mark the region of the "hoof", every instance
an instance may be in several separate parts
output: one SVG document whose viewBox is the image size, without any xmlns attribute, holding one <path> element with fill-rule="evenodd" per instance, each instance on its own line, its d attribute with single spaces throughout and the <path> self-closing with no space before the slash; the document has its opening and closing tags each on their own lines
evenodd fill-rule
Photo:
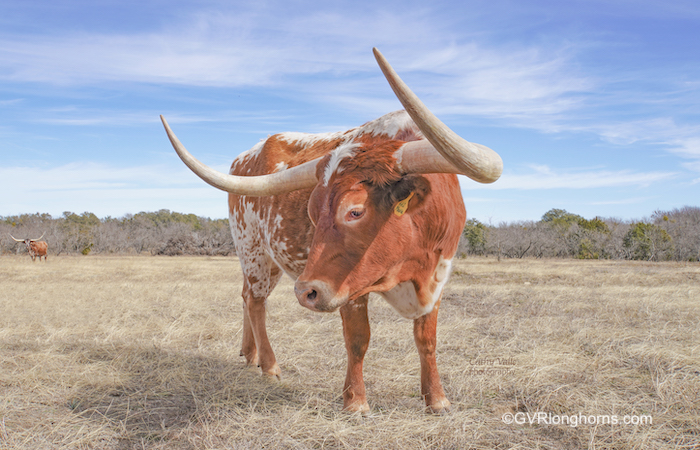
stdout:
<svg viewBox="0 0 700 450">
<path fill-rule="evenodd" d="M 281 380 L 281 370 L 277 363 L 274 363 L 274 365 L 267 369 L 262 369 L 262 375 L 266 377 L 272 378 L 276 378 L 277 380 Z"/>
<path fill-rule="evenodd" d="M 364 416 L 369 414 L 370 410 L 369 404 L 365 401 L 363 402 L 354 402 L 348 405 L 344 405 L 343 410 L 350 413 L 359 413 Z"/>
<path fill-rule="evenodd" d="M 244 356 L 246 360 L 246 365 L 251 366 L 258 366 L 259 364 L 258 356 L 256 351 L 249 353 L 247 353 L 242 350 L 241 349 L 240 356 Z"/>
<path fill-rule="evenodd" d="M 434 403 L 430 405 L 427 405 L 426 410 L 428 413 L 436 415 L 443 415 L 448 414 L 451 410 L 451 404 L 447 399 L 443 399 Z"/>
</svg>

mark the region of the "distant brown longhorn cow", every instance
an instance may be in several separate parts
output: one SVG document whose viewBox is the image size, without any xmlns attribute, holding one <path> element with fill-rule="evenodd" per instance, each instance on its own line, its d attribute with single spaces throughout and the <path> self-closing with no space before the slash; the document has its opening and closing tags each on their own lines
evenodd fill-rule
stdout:
<svg viewBox="0 0 700 450">
<path fill-rule="evenodd" d="M 227 176 L 200 163 L 184 147 L 161 116 L 172 145 L 185 164 L 206 182 L 229 193 L 230 224 L 243 273 L 244 326 L 241 353 L 249 364 L 258 364 L 264 374 L 280 377 L 280 370 L 266 333 L 265 318 L 266 299 L 284 272 L 296 280 L 295 293 L 300 304 L 314 311 L 330 312 L 340 309 L 348 361 L 343 397 L 346 411 L 369 411 L 362 372 L 370 337 L 367 309 L 369 292 L 377 292 L 404 317 L 412 319 L 421 367 L 421 391 L 429 411 L 438 412 L 450 409 L 436 367 L 436 327 L 439 304 L 467 215 L 456 174 L 463 174 L 481 183 L 497 181 L 502 171 L 502 159 L 489 148 L 465 141 L 434 116 L 400 79 L 377 49 L 374 56 L 406 111 L 395 112 L 345 132 L 318 134 L 284 133 L 271 136 L 235 159 Z"/>
<path fill-rule="evenodd" d="M 23 242 L 26 246 L 27 250 L 33 262 L 38 255 L 40 262 L 43 255 L 46 262 L 48 245 L 45 241 L 41 241 L 45 233 L 39 238 L 37 239 L 18 239 L 11 235 L 12 239 L 18 242 Z"/>
</svg>

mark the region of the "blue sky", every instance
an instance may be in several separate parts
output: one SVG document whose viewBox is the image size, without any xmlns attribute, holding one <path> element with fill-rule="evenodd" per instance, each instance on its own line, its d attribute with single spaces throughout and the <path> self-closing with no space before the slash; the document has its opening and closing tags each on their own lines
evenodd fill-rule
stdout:
<svg viewBox="0 0 700 450">
<path fill-rule="evenodd" d="M 171 148 L 157 116 L 163 114 L 188 149 L 205 163 L 226 172 L 233 158 L 268 135 L 282 131 L 325 132 L 351 128 L 401 107 L 374 61 L 371 48 L 378 47 L 402 77 L 436 115 L 466 139 L 492 147 L 505 160 L 503 178 L 491 185 L 481 185 L 465 178 L 461 180 L 468 216 L 487 222 L 537 220 L 550 208 L 561 208 L 588 217 L 642 218 L 656 211 L 700 203 L 700 4 L 696 0 L 482 1 L 237 1 L 0 1 L 0 214 L 90 212 L 102 217 L 164 209 L 216 218 L 227 218 L 226 195 L 203 183 L 186 169 Z"/>
</svg>

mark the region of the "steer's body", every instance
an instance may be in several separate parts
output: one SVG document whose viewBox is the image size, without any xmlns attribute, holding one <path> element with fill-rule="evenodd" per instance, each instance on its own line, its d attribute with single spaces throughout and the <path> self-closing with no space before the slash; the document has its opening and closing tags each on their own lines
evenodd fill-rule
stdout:
<svg viewBox="0 0 700 450">
<path fill-rule="evenodd" d="M 27 246 L 28 252 L 34 262 L 36 257 L 38 257 L 40 261 L 43 256 L 46 261 L 47 255 L 48 244 L 44 241 L 31 241 Z"/>
<path fill-rule="evenodd" d="M 11 235 L 10 236 L 17 242 L 22 242 L 24 243 L 29 254 L 33 262 L 38 256 L 40 261 L 42 256 L 46 262 L 47 254 L 48 244 L 44 241 L 39 240 L 42 238 L 36 239 L 18 239 Z"/>
<path fill-rule="evenodd" d="M 435 354 L 437 317 L 441 294 L 448 277 L 466 216 L 456 173 L 486 184 L 497 180 L 502 170 L 502 159 L 490 149 L 464 140 L 433 115 L 400 79 L 376 48 L 374 53 L 383 72 L 406 111 L 391 113 L 350 131 L 317 135 L 286 133 L 272 136 L 235 159 L 229 174 L 220 173 L 202 164 L 184 148 L 163 118 L 163 123 L 175 150 L 186 165 L 208 183 L 229 193 L 230 225 L 243 271 L 244 329 L 241 353 L 250 364 L 258 364 L 265 374 L 279 376 L 280 372 L 265 330 L 265 301 L 284 271 L 295 280 L 295 294 L 300 304 L 314 311 L 330 312 L 340 309 L 348 360 L 347 374 L 343 394 L 345 410 L 368 411 L 362 372 L 363 361 L 370 337 L 367 309 L 368 294 L 377 291 L 403 316 L 414 321 L 414 335 L 421 363 L 421 391 L 430 410 L 437 412 L 450 408 L 437 373 Z"/>
<path fill-rule="evenodd" d="M 229 194 L 230 223 L 244 275 L 245 324 L 242 351 L 250 364 L 260 364 L 264 373 L 279 375 L 279 370 L 265 332 L 265 301 L 284 271 L 296 280 L 322 280 L 334 294 L 342 290 L 342 300 L 350 299 L 346 305 L 334 305 L 331 297 L 321 304 L 312 302 L 306 306 L 316 310 L 331 311 L 341 306 L 345 334 L 349 341 L 349 363 L 345 394 L 346 409 L 367 409 L 362 376 L 362 362 L 369 338 L 369 325 L 367 319 L 367 294 L 378 291 L 402 316 L 416 321 L 416 340 L 421 353 L 424 394 L 431 409 L 440 410 L 449 404 L 442 393 L 434 361 L 435 320 L 442 288 L 446 281 L 466 215 L 456 175 L 440 174 L 401 176 L 397 174 L 393 154 L 404 142 L 422 139 L 421 133 L 407 114 L 401 110 L 344 133 L 305 135 L 295 133 L 275 135 L 238 157 L 232 165 L 231 174 L 249 176 L 277 172 L 328 154 L 327 160 L 319 165 L 321 180 L 310 201 L 312 189 L 300 190 L 275 196 L 254 197 Z M 363 185 L 377 198 L 397 196 L 398 201 L 414 192 L 406 213 L 400 217 L 393 213 L 394 201 L 373 200 L 375 220 L 369 230 L 343 230 L 333 221 L 338 211 L 317 211 L 323 208 L 337 208 L 341 196 L 357 184 Z M 323 217 L 314 225 L 309 217 L 309 212 Z"/>
</svg>

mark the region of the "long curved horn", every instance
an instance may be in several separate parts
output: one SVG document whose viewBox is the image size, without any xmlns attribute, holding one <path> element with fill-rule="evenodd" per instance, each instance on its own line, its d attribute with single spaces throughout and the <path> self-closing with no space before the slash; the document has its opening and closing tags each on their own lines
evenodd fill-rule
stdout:
<svg viewBox="0 0 700 450">
<path fill-rule="evenodd" d="M 175 150 L 184 163 L 197 175 L 209 184 L 221 190 L 238 195 L 259 196 L 277 195 L 300 189 L 314 187 L 318 181 L 316 177 L 316 166 L 321 157 L 292 168 L 271 174 L 256 176 L 237 176 L 222 173 L 211 168 L 202 163 L 192 156 L 181 143 L 170 128 L 162 114 L 160 117 L 170 140 Z"/>
<path fill-rule="evenodd" d="M 30 239 L 30 241 L 38 241 L 42 239 L 45 234 L 45 231 L 41 236 L 40 238 L 34 239 Z"/>
<path fill-rule="evenodd" d="M 23 239 L 19 239 L 15 238 L 11 234 L 9 235 L 13 238 L 12 239 L 18 242 L 24 242 L 24 240 Z"/>
<path fill-rule="evenodd" d="M 436 117 L 408 87 L 399 77 L 380 52 L 374 47 L 373 52 L 378 63 L 387 80 L 398 98 L 408 113 L 431 145 L 423 141 L 413 141 L 404 145 L 397 156 L 401 169 L 407 173 L 458 173 L 463 174 L 481 183 L 490 183 L 496 181 L 502 173 L 502 160 L 498 154 L 489 148 L 479 144 L 470 143 L 459 136 Z"/>
</svg>

